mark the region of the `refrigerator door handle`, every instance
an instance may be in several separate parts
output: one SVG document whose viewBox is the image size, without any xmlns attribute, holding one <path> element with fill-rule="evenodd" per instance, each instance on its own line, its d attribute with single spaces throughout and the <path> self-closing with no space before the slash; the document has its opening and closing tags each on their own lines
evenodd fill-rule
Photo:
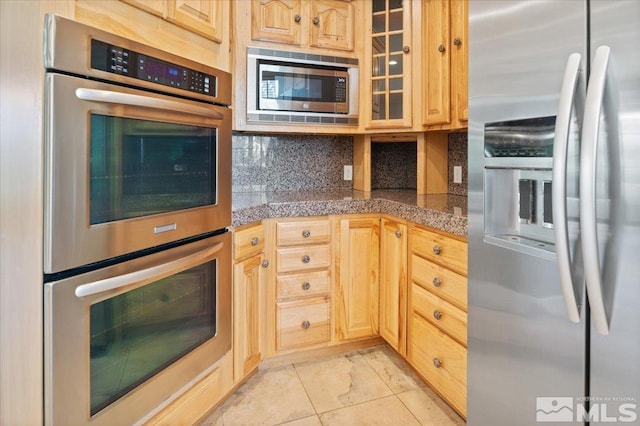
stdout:
<svg viewBox="0 0 640 426">
<path fill-rule="evenodd" d="M 575 108 L 575 114 L 580 129 L 584 106 L 585 80 L 581 62 L 581 54 L 573 53 L 568 58 L 559 100 L 555 129 L 553 160 L 552 199 L 556 255 L 558 265 L 561 287 L 568 317 L 571 321 L 576 323 L 580 321 L 580 310 L 583 281 L 573 273 L 571 260 L 567 212 L 567 161 L 572 112 Z"/>
<path fill-rule="evenodd" d="M 597 149 L 600 120 L 610 55 L 610 48 L 606 46 L 599 46 L 595 52 L 593 64 L 586 97 L 580 162 L 580 211 L 581 217 L 580 222 L 585 278 L 591 313 L 595 328 L 598 333 L 605 335 L 609 334 L 609 324 L 606 313 L 603 295 L 597 233 L 596 200 L 596 171 Z"/>
</svg>

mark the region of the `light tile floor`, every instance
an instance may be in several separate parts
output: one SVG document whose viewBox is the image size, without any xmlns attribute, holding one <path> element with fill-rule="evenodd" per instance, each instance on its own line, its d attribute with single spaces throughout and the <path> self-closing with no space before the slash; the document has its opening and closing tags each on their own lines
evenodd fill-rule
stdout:
<svg viewBox="0 0 640 426">
<path fill-rule="evenodd" d="M 286 425 L 296 426 L 343 425 L 353 426 L 358 425 L 431 425 L 435 426 L 464 425 L 464 421 L 419 378 L 415 374 L 403 359 L 386 345 L 380 345 L 369 349 L 319 358 L 315 360 L 261 370 L 244 384 L 219 408 L 208 418 L 203 421 L 201 426 L 261 425 L 265 426 Z"/>
</svg>

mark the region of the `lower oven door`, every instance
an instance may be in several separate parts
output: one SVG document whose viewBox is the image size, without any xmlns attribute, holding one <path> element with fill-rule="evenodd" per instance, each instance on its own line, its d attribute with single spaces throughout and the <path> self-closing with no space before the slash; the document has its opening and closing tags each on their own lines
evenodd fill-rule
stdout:
<svg viewBox="0 0 640 426">
<path fill-rule="evenodd" d="M 73 277 L 45 284 L 45 424 L 77 425 L 82 424 L 110 425 L 129 424 L 138 420 L 202 373 L 231 348 L 231 237 L 228 232 Z"/>
</svg>

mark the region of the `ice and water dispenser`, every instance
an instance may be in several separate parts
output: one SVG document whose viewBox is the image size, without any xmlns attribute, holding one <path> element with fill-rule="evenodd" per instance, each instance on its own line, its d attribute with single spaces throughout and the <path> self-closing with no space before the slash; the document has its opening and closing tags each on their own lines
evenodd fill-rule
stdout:
<svg viewBox="0 0 640 426">
<path fill-rule="evenodd" d="M 503 247 L 551 259 L 555 257 L 552 188 L 553 147 L 555 127 L 555 116 L 549 116 L 507 121 L 486 123 L 484 129 L 484 193 L 485 241 Z M 577 192 L 577 187 L 568 190 Z"/>
</svg>

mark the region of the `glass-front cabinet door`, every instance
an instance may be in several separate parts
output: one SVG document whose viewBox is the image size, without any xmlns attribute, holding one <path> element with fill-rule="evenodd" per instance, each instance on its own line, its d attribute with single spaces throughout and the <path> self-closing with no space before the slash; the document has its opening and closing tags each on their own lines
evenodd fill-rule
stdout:
<svg viewBox="0 0 640 426">
<path fill-rule="evenodd" d="M 374 0 L 369 3 L 370 11 L 370 31 L 366 45 L 366 59 L 370 60 L 369 73 L 370 94 L 369 127 L 374 128 L 387 127 L 398 128 L 411 127 L 412 121 L 411 101 L 412 97 L 411 88 L 411 34 L 410 30 L 411 0 Z"/>
</svg>

